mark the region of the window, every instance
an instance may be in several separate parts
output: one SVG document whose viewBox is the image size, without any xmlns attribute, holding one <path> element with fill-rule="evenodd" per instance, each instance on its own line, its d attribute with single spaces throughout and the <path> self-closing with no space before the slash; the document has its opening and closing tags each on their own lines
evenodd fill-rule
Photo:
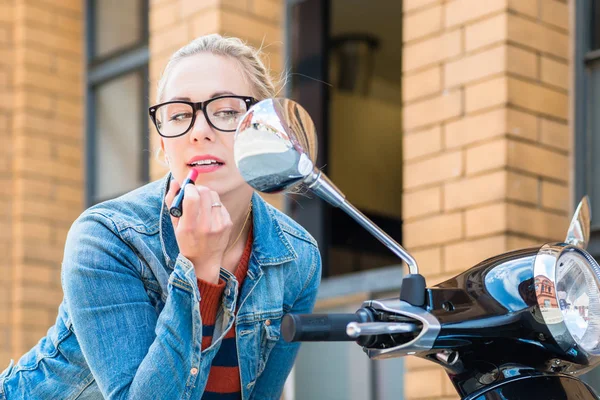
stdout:
<svg viewBox="0 0 600 400">
<path fill-rule="evenodd" d="M 87 96 L 87 169 L 86 176 L 88 205 L 115 197 L 144 184 L 149 181 L 149 154 L 148 119 L 146 111 L 148 107 L 148 0 L 133 0 L 125 2 L 117 0 L 87 0 L 87 55 L 88 73 Z"/>
<path fill-rule="evenodd" d="M 402 238 L 401 202 L 402 198 L 402 161 L 401 84 L 398 69 L 401 64 L 402 26 L 402 3 L 383 0 L 348 2 L 344 0 L 304 0 L 300 2 L 288 2 L 288 41 L 292 70 L 290 97 L 302 104 L 314 120 L 318 136 L 318 153 L 317 166 L 325 172 L 353 205 L 400 243 Z M 388 249 L 344 212 L 312 196 L 294 196 L 288 203 L 288 212 L 312 234 L 320 245 L 323 262 L 323 277 L 332 277 L 399 264 L 400 260 Z"/>
<path fill-rule="evenodd" d="M 600 117 L 597 111 L 600 106 L 600 4 L 592 0 L 584 0 L 576 3 L 575 44 L 576 48 L 575 59 L 575 134 L 575 186 L 576 202 L 585 194 L 590 195 L 592 213 L 600 212 L 600 185 L 597 179 L 600 173 L 600 160 L 598 156 L 600 152 Z M 590 245 L 588 249 L 598 260 L 600 256 L 600 219 L 594 218 L 592 222 L 592 231 Z"/>
<path fill-rule="evenodd" d="M 595 0 L 582 0 L 574 2 L 575 12 L 575 22 L 573 26 L 575 31 L 575 56 L 574 60 L 575 74 L 575 112 L 574 116 L 575 138 L 575 188 L 576 202 L 585 194 L 590 196 L 592 213 L 600 213 L 600 183 L 597 178 L 600 171 L 600 118 L 597 111 L 600 104 L 600 4 Z M 588 250 L 596 259 L 600 259 L 600 219 L 596 218 L 592 220 L 591 237 Z M 595 390 L 600 390 L 600 369 L 596 369 L 584 375 L 586 381 L 593 386 Z"/>
</svg>

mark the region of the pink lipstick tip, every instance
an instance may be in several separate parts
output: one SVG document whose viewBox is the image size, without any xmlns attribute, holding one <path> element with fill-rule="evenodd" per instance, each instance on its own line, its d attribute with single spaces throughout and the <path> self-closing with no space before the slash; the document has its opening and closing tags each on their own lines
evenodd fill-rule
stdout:
<svg viewBox="0 0 600 400">
<path fill-rule="evenodd" d="M 191 181 L 195 182 L 196 179 L 198 175 L 198 171 L 194 169 L 193 169 L 189 172 L 188 177 Z"/>
</svg>

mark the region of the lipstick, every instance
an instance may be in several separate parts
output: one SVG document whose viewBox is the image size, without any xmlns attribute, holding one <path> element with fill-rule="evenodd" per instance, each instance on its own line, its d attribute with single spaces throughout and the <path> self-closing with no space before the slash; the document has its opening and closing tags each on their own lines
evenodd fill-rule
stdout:
<svg viewBox="0 0 600 400">
<path fill-rule="evenodd" d="M 178 218 L 182 216 L 183 212 L 182 206 L 184 197 L 185 187 L 188 184 L 195 184 L 195 181 L 198 175 L 198 171 L 192 169 L 184 181 L 179 192 L 176 196 L 169 210 L 170 214 L 174 217 Z"/>
</svg>

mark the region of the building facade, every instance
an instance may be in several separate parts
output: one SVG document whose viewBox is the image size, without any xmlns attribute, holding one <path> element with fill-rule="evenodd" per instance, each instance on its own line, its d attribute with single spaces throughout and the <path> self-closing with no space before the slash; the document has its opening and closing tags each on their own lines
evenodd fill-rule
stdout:
<svg viewBox="0 0 600 400">
<path fill-rule="evenodd" d="M 600 165 L 593 155 L 600 150 L 598 121 L 593 110 L 600 100 L 596 62 L 600 56 L 600 11 L 592 0 L 373 0 L 127 0 L 0 0 L 0 203 L 4 211 L 0 216 L 0 362 L 7 365 L 34 345 L 53 323 L 61 297 L 60 270 L 63 245 L 70 225 L 84 208 L 163 176 L 168 170 L 155 154 L 159 137 L 148 125 L 147 106 L 154 101 L 157 81 L 171 53 L 195 37 L 214 32 L 240 37 L 264 50 L 275 78 L 289 72 L 282 94 L 299 100 L 313 116 L 319 133 L 319 164 L 357 207 L 387 230 L 414 255 L 429 284 L 438 283 L 497 253 L 564 238 L 573 208 L 583 194 L 591 195 L 593 209 L 600 209 L 600 184 L 595 177 Z M 305 225 L 320 242 L 324 260 L 324 279 L 317 309 L 353 311 L 364 299 L 397 292 L 402 271 L 398 261 L 350 220 L 316 199 L 293 195 L 267 198 Z M 456 395 L 442 369 L 413 357 L 390 364 L 373 363 L 347 346 L 331 345 L 330 365 L 344 365 L 334 374 L 322 356 L 328 347 L 305 347 L 286 390 L 289 398 L 309 398 L 310 387 L 334 398 L 389 399 L 456 399 Z M 600 257 L 600 223 L 595 222 L 590 250 Z M 321 381 L 314 368 L 317 361 L 328 371 Z"/>
</svg>

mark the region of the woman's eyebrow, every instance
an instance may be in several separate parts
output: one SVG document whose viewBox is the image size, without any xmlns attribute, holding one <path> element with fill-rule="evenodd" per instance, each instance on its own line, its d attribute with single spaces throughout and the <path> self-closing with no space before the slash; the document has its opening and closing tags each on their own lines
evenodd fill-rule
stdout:
<svg viewBox="0 0 600 400">
<path fill-rule="evenodd" d="M 219 91 L 212 94 L 211 94 L 207 100 L 217 97 L 227 95 L 234 95 L 236 94 L 230 91 Z M 191 101 L 191 98 L 187 97 L 175 96 L 176 97 L 172 97 L 169 101 Z"/>
<path fill-rule="evenodd" d="M 217 91 L 219 92 L 215 92 L 209 97 L 212 98 L 220 96 L 229 95 L 236 95 L 233 92 L 229 91 Z"/>
</svg>

